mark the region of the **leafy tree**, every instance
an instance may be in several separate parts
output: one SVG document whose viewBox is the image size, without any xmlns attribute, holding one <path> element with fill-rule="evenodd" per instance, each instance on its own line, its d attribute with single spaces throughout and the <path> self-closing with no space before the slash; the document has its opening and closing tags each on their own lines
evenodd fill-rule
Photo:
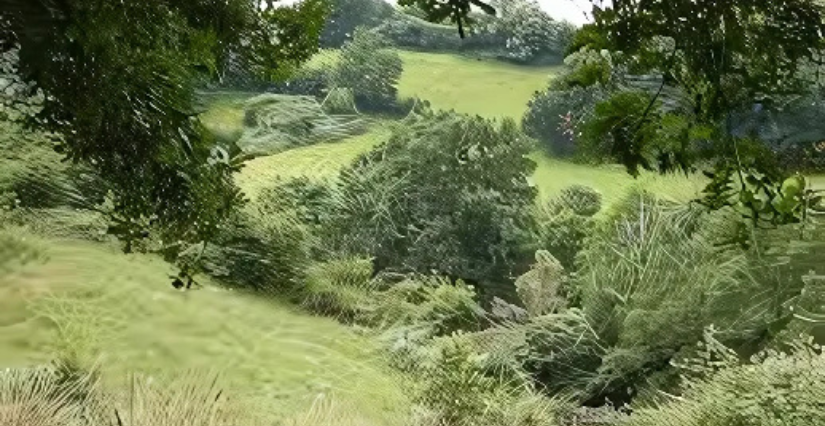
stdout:
<svg viewBox="0 0 825 426">
<path fill-rule="evenodd" d="M 496 18 L 491 20 L 483 31 L 498 34 L 504 37 L 508 56 L 516 60 L 526 61 L 545 54 L 556 54 L 564 51 L 570 31 L 568 26 L 556 21 L 544 12 L 535 0 L 495 0 L 490 3 L 496 10 Z"/>
<path fill-rule="evenodd" d="M 397 97 L 397 85 L 403 69 L 403 63 L 397 52 L 387 49 L 387 45 L 379 36 L 360 27 L 355 32 L 353 39 L 345 44 L 341 51 L 341 59 L 334 73 L 333 79 L 335 86 L 348 88 L 353 91 L 356 104 L 360 109 L 378 111 L 388 109 L 395 105 Z"/>
<path fill-rule="evenodd" d="M 132 242 L 154 230 L 173 258 L 177 246 L 208 239 L 242 199 L 230 176 L 237 168 L 198 121 L 193 92 L 198 81 L 220 75 L 231 57 L 262 78 L 277 78 L 284 75 L 314 52 L 326 8 L 320 0 L 305 1 L 293 7 L 277 8 L 274 0 L 196 0 L 183 2 L 163 0 L 94 1 L 90 0 L 7 0 L 0 12 L 2 49 L 19 48 L 21 77 L 46 94 L 43 107 L 28 122 L 61 136 L 57 148 L 68 160 L 88 164 L 113 187 L 112 232 L 125 239 L 127 251 L 133 247 Z"/>
<path fill-rule="evenodd" d="M 392 17 L 395 11 L 392 5 L 382 0 L 331 0 L 331 11 L 321 36 L 321 44 L 325 47 L 339 47 L 353 38 L 357 27 L 374 28 Z"/>
<path fill-rule="evenodd" d="M 764 199 L 752 204 L 749 199 L 762 198 L 761 191 L 778 192 L 786 174 L 764 161 L 767 150 L 751 151 L 752 156 L 744 156 L 746 140 L 735 132 L 734 113 L 759 108 L 776 108 L 790 96 L 804 93 L 817 81 L 812 64 L 818 63 L 823 42 L 823 6 L 815 0 L 776 2 L 765 0 L 727 2 L 679 0 L 646 2 L 616 1 L 610 9 L 595 8 L 596 22 L 574 44 L 621 51 L 629 71 L 635 74 L 649 73 L 661 76 L 658 90 L 618 94 L 598 107 L 590 126 L 591 140 L 607 138 L 611 158 L 621 160 L 634 175 L 641 168 L 663 171 L 692 170 L 703 161 L 712 159 L 714 184 L 706 189 L 717 205 L 738 205 L 750 210 L 752 219 L 765 218 L 772 223 L 799 220 L 798 215 L 788 214 L 795 207 Z M 676 110 L 670 110 L 664 105 L 671 101 L 664 93 L 671 87 L 680 92 Z M 738 187 L 737 193 L 721 198 L 718 189 L 733 185 Z M 744 181 L 756 179 L 761 182 L 758 188 L 749 187 Z"/>
<path fill-rule="evenodd" d="M 448 113 L 440 113 L 431 117 L 415 118 L 407 125 L 396 128 L 390 140 L 362 157 L 342 173 L 341 181 L 331 197 L 335 207 L 327 221 L 322 239 L 327 248 L 359 255 L 374 255 L 377 268 L 406 272 L 429 273 L 433 270 L 453 277 L 486 284 L 503 282 L 526 254 L 522 245 L 531 224 L 529 209 L 536 194 L 535 189 L 528 184 L 527 177 L 535 165 L 525 157 L 531 146 L 512 121 L 506 121 L 499 128 L 487 120 Z"/>
</svg>

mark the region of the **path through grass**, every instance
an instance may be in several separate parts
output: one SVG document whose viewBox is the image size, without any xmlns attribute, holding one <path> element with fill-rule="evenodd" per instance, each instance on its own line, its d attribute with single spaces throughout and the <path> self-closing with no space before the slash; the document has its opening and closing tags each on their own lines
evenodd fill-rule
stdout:
<svg viewBox="0 0 825 426">
<path fill-rule="evenodd" d="M 36 243 L 45 256 L 45 261 L 18 267 L 0 278 L 0 367 L 19 366 L 45 362 L 58 353 L 64 354 L 74 351 L 85 361 L 100 360 L 107 384 L 119 383 L 132 371 L 150 374 L 169 374 L 193 369 L 220 372 L 228 395 L 253 407 L 272 424 L 276 420 L 306 409 L 314 397 L 322 393 L 336 397 L 341 415 L 355 413 L 368 424 L 390 425 L 408 405 L 402 392 L 403 386 L 398 377 L 382 365 L 379 354 L 369 341 L 334 321 L 305 314 L 281 303 L 208 286 L 198 291 L 180 292 L 171 289 L 168 277 L 174 271 L 168 264 L 152 256 L 134 255 L 126 256 L 112 249 L 88 243 L 47 240 Z"/>
</svg>

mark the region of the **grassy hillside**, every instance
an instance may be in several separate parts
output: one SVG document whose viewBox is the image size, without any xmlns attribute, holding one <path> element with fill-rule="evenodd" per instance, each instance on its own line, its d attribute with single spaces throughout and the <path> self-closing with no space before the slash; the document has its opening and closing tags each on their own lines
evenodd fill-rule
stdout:
<svg viewBox="0 0 825 426">
<path fill-rule="evenodd" d="M 179 292 L 172 289 L 167 276 L 173 272 L 169 265 L 151 256 L 125 255 L 106 247 L 87 243 L 37 239 L 22 233 L 42 253 L 39 260 L 0 271 L 0 366 L 18 366 L 48 361 L 56 354 L 76 353 L 85 362 L 101 361 L 105 382 L 116 385 L 132 371 L 161 375 L 190 369 L 220 372 L 227 395 L 250 404 L 273 425 L 273 420 L 290 416 L 309 407 L 311 400 L 321 393 L 338 400 L 334 416 L 355 415 L 363 420 L 357 424 L 391 424 L 397 412 L 407 405 L 401 391 L 403 384 L 385 369 L 368 341 L 333 321 L 307 315 L 281 303 L 209 287 L 197 291 Z"/>
<path fill-rule="evenodd" d="M 553 74 L 558 71 L 559 67 L 531 67 L 515 65 L 493 60 L 469 58 L 450 54 L 441 54 L 410 52 L 400 52 L 404 63 L 404 70 L 399 86 L 399 94 L 403 97 L 417 96 L 430 101 L 436 109 L 454 109 L 459 112 L 494 118 L 510 117 L 519 121 L 527 108 L 527 103 L 533 93 L 545 87 Z"/>
</svg>

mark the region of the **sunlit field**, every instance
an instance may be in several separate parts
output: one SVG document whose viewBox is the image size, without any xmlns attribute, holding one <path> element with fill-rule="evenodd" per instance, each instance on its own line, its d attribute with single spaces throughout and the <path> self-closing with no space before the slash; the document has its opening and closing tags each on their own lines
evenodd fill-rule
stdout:
<svg viewBox="0 0 825 426">
<path fill-rule="evenodd" d="M 369 424 L 389 424 L 406 405 L 401 378 L 388 369 L 371 343 L 333 320 L 305 314 L 284 303 L 220 289 L 204 278 L 205 289 L 191 292 L 174 292 L 169 284 L 175 269 L 156 257 L 139 255 L 126 256 L 116 249 L 82 242 L 41 239 L 26 233 L 16 233 L 34 246 L 38 256 L 26 264 L 14 263 L 0 279 L 0 366 L 24 366 L 51 360 L 56 356 L 77 358 L 85 368 L 100 365 L 104 381 L 112 385 L 123 384 L 133 371 L 162 376 L 190 371 L 219 374 L 220 384 L 232 399 L 247 404 L 269 424 L 305 412 L 319 395 L 337 400 L 335 417 L 356 415 Z"/>
</svg>

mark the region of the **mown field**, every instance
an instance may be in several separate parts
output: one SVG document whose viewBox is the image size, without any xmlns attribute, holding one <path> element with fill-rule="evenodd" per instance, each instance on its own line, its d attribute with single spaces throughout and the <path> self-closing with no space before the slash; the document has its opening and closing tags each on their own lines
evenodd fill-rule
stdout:
<svg viewBox="0 0 825 426">
<path fill-rule="evenodd" d="M 434 109 L 454 110 L 464 113 L 499 119 L 507 117 L 520 121 L 532 94 L 546 86 L 559 67 L 526 67 L 486 59 L 482 60 L 455 55 L 400 51 L 405 67 L 399 85 L 399 96 L 404 97 L 416 96 L 430 101 Z M 384 140 L 389 134 L 386 123 L 380 121 L 373 124 L 370 131 L 365 134 L 336 142 L 305 147 L 249 161 L 238 178 L 238 183 L 251 198 L 278 178 L 288 179 L 294 177 L 329 178 L 360 154 Z M 680 200 L 686 200 L 696 195 L 703 185 L 700 177 L 664 176 L 648 173 L 635 180 L 618 166 L 596 167 L 572 163 L 551 158 L 540 150 L 531 155 L 538 167 L 532 178 L 543 200 L 550 198 L 564 187 L 573 184 L 588 185 L 602 192 L 607 202 L 617 199 L 631 186 L 640 185 L 662 195 Z M 229 93 L 220 96 L 203 118 L 212 129 L 229 133 L 241 128 L 243 115 L 238 100 L 251 94 Z M 308 66 L 319 68 L 331 66 L 338 60 L 335 52 L 325 51 L 316 56 Z"/>
</svg>

